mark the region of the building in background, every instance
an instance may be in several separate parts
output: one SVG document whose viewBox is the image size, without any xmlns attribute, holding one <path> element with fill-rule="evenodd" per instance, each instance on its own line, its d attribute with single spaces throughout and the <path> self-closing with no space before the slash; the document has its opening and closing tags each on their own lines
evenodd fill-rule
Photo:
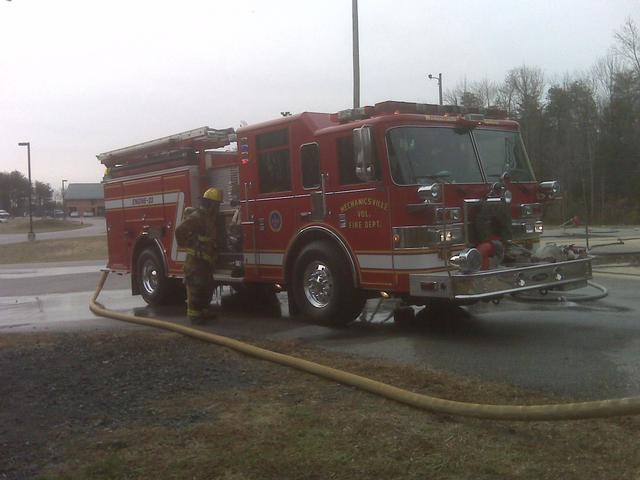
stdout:
<svg viewBox="0 0 640 480">
<path fill-rule="evenodd" d="M 105 209 L 104 206 L 104 200 L 103 185 L 100 183 L 70 183 L 64 191 L 64 209 L 66 214 L 73 217 L 78 216 L 104 216 Z"/>
</svg>

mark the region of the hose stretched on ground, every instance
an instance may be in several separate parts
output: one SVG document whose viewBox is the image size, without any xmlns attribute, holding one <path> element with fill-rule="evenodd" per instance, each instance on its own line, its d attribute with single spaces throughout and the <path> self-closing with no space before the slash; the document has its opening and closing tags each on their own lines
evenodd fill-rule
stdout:
<svg viewBox="0 0 640 480">
<path fill-rule="evenodd" d="M 253 357 L 269 361 L 293 368 L 366 391 L 394 401 L 432 412 L 442 413 L 486 419 L 524 421 L 544 421 L 598 418 L 640 414 L 640 397 L 634 397 L 608 400 L 561 404 L 518 406 L 520 405 L 500 405 L 478 404 L 442 399 L 409 391 L 371 379 L 291 356 L 271 351 L 236 340 L 197 329 L 157 319 L 141 317 L 109 310 L 96 301 L 110 272 L 105 271 L 101 277 L 90 303 L 90 309 L 95 315 L 172 331 L 229 348 Z"/>
<path fill-rule="evenodd" d="M 573 302 L 584 302 L 598 300 L 608 296 L 608 291 L 606 287 L 591 281 L 587 281 L 589 286 L 599 291 L 598 293 L 590 295 L 574 294 L 564 294 L 561 292 L 548 292 L 545 296 L 524 293 L 512 295 L 514 300 L 524 302 Z"/>
</svg>

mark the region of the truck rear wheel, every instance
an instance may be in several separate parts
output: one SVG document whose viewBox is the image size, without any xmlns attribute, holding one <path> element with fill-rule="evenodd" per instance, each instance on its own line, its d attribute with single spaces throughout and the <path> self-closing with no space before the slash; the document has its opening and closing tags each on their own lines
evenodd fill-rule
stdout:
<svg viewBox="0 0 640 480">
<path fill-rule="evenodd" d="M 172 290 L 172 279 L 167 278 L 162 260 L 156 250 L 152 248 L 146 248 L 138 257 L 136 263 L 136 279 L 138 290 L 145 301 L 150 305 L 162 305 L 170 303 L 173 299 Z"/>
<path fill-rule="evenodd" d="M 303 315 L 309 318 L 315 323 L 330 326 L 343 326 L 354 320 L 362 310 L 366 299 L 359 290 L 355 288 L 351 273 L 342 253 L 335 247 L 327 242 L 315 241 L 303 248 L 293 266 L 292 288 L 295 301 Z"/>
</svg>

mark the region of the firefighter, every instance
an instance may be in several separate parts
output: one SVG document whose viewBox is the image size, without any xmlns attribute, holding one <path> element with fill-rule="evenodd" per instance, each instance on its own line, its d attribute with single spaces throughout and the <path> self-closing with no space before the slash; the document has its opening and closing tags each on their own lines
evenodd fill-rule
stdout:
<svg viewBox="0 0 640 480">
<path fill-rule="evenodd" d="M 179 247 L 186 249 L 187 257 L 184 266 L 184 280 L 187 291 L 187 312 L 189 320 L 194 324 L 201 324 L 217 316 L 209 308 L 213 293 L 213 272 L 216 256 L 216 220 L 222 198 L 222 192 L 215 188 L 209 188 L 204 194 L 199 208 L 186 209 L 183 221 L 176 229 L 175 236 Z"/>
</svg>

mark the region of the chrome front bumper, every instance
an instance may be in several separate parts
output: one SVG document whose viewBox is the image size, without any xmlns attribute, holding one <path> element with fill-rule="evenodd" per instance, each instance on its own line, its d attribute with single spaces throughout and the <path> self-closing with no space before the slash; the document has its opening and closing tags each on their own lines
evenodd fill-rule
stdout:
<svg viewBox="0 0 640 480">
<path fill-rule="evenodd" d="M 569 290 L 586 286 L 588 280 L 592 278 L 591 257 L 552 263 L 544 263 L 515 267 L 505 267 L 497 269 L 464 274 L 458 271 L 448 273 L 428 274 L 410 274 L 410 295 L 414 297 L 447 298 L 454 300 L 475 300 L 496 298 L 504 295 L 531 290 L 552 289 Z"/>
</svg>

